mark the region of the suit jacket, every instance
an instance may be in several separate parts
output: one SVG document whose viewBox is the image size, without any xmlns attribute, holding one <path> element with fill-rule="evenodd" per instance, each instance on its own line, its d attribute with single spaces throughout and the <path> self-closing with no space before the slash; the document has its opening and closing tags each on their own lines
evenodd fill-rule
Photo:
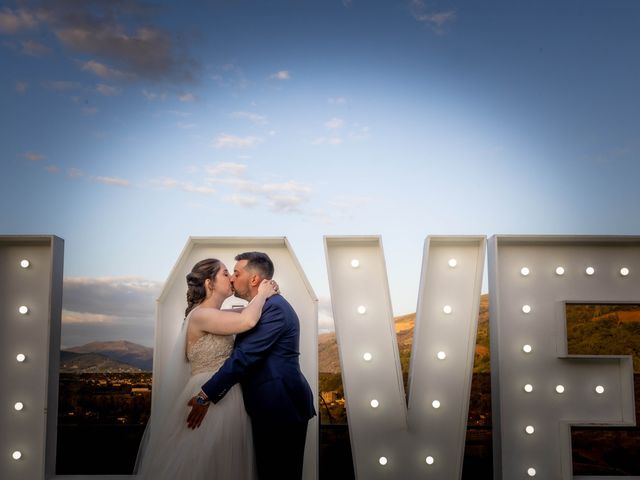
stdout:
<svg viewBox="0 0 640 480">
<path fill-rule="evenodd" d="M 277 422 L 306 422 L 316 414 L 313 402 L 313 394 L 299 367 L 299 319 L 290 304 L 280 295 L 273 295 L 265 302 L 259 322 L 253 329 L 238 335 L 231 355 L 209 381 L 203 385 L 202 389 L 213 403 L 217 403 L 235 383 L 240 383 L 242 387 L 245 409 L 252 418 Z"/>
</svg>

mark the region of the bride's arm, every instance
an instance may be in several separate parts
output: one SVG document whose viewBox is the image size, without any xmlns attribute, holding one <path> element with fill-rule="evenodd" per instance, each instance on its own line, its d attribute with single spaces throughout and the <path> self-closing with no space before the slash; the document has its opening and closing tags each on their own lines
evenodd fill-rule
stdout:
<svg viewBox="0 0 640 480">
<path fill-rule="evenodd" d="M 258 322 L 266 299 L 273 295 L 277 292 L 277 287 L 268 280 L 263 280 L 260 285 L 257 294 L 248 305 L 240 311 L 221 310 L 214 308 L 206 307 L 200 308 L 193 312 L 191 320 L 197 327 L 204 331 L 221 335 L 227 335 L 241 333 L 253 328 Z"/>
</svg>

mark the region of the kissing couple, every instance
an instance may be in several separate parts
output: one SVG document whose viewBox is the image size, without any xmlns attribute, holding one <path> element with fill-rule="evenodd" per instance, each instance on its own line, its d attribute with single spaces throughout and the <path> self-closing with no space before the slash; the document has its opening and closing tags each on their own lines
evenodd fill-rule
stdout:
<svg viewBox="0 0 640 480">
<path fill-rule="evenodd" d="M 268 479 L 301 479 L 308 421 L 316 414 L 312 392 L 299 366 L 299 320 L 295 311 L 280 293 L 277 283 L 273 281 L 274 265 L 266 253 L 246 252 L 236 256 L 232 275 L 220 260 L 208 259 L 198 262 L 187 276 L 187 301 L 186 316 L 159 393 L 152 417 L 141 443 L 136 464 L 138 476 L 145 479 L 215 480 Z M 221 310 L 224 300 L 233 295 L 250 302 L 243 309 Z"/>
</svg>

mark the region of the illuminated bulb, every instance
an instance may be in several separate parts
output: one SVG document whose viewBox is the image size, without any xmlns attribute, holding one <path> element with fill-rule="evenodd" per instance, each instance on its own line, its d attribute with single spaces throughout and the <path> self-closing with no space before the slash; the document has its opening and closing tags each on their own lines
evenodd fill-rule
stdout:
<svg viewBox="0 0 640 480">
<path fill-rule="evenodd" d="M 440 401 L 436 400 L 435 399 L 432 403 L 432 407 L 435 409 L 436 409 L 440 408 L 441 404 Z"/>
<path fill-rule="evenodd" d="M 628 276 L 630 272 L 629 268 L 625 267 L 624 267 L 620 269 L 620 275 L 624 276 Z"/>
<path fill-rule="evenodd" d="M 449 267 L 454 268 L 457 266 L 457 260 L 454 258 L 452 258 L 448 260 L 448 263 Z"/>
<path fill-rule="evenodd" d="M 357 259 L 353 259 L 352 258 L 351 263 L 352 268 L 359 268 L 360 264 L 359 260 Z"/>
<path fill-rule="evenodd" d="M 529 353 L 533 350 L 532 349 L 531 345 L 525 344 L 522 348 L 523 352 L 528 353 Z"/>
<path fill-rule="evenodd" d="M 434 462 L 434 458 L 431 456 L 427 456 L 426 458 L 426 462 L 428 465 L 432 465 Z"/>
<path fill-rule="evenodd" d="M 21 353 L 16 356 L 16 360 L 21 363 L 25 361 L 26 357 L 24 354 Z"/>
<path fill-rule="evenodd" d="M 446 357 L 446 353 L 443 351 L 441 351 L 437 353 L 437 358 L 441 360 L 444 360 Z"/>
<path fill-rule="evenodd" d="M 366 313 L 366 307 L 361 305 L 357 308 L 357 312 L 362 315 Z"/>
<path fill-rule="evenodd" d="M 387 458 L 383 456 L 379 458 L 379 462 L 381 466 L 382 464 L 383 466 L 387 464 Z"/>
<path fill-rule="evenodd" d="M 14 451 L 12 454 L 12 456 L 14 460 L 18 460 L 22 457 L 22 453 L 19 451 Z"/>
<path fill-rule="evenodd" d="M 378 408 L 379 404 L 379 403 L 376 399 L 372 399 L 374 400 L 371 400 L 370 404 L 372 408 Z"/>
<path fill-rule="evenodd" d="M 596 393 L 600 394 L 604 393 L 604 387 L 600 385 L 599 385 L 595 387 L 595 389 Z"/>
<path fill-rule="evenodd" d="M 587 267 L 585 271 L 587 275 L 591 276 L 592 275 L 595 273 L 595 269 L 594 268 L 590 266 L 591 267 Z"/>
<path fill-rule="evenodd" d="M 20 314 L 27 314 L 29 310 L 27 306 L 21 305 L 18 310 Z"/>
<path fill-rule="evenodd" d="M 30 265 L 30 264 L 29 260 L 25 259 L 24 259 L 20 261 L 20 266 L 24 269 L 28 268 Z"/>
<path fill-rule="evenodd" d="M 559 276 L 560 276 L 564 275 L 565 271 L 565 270 L 562 266 L 558 266 L 555 271 L 555 273 Z"/>
<path fill-rule="evenodd" d="M 524 387 L 524 391 L 528 393 L 531 393 L 533 390 L 533 386 L 530 384 L 526 384 Z"/>
<path fill-rule="evenodd" d="M 535 468 L 530 467 L 529 469 L 528 467 L 527 473 L 530 477 L 534 477 L 536 475 L 536 471 Z"/>
<path fill-rule="evenodd" d="M 525 267 L 522 267 L 520 271 L 521 275 L 523 276 L 527 276 L 531 273 L 530 272 L 529 268 Z"/>
<path fill-rule="evenodd" d="M 16 402 L 14 406 L 14 408 L 16 411 L 20 411 L 23 410 L 24 406 L 22 402 Z"/>
<path fill-rule="evenodd" d="M 530 425 L 529 425 L 525 427 L 525 429 L 526 433 L 530 435 L 534 433 L 535 431 L 534 427 Z"/>
<path fill-rule="evenodd" d="M 531 309 L 531 306 L 529 305 L 523 305 L 522 308 L 522 312 L 526 314 L 530 313 Z"/>
<path fill-rule="evenodd" d="M 446 314 L 450 314 L 452 311 L 452 307 L 449 305 L 445 305 L 443 308 L 443 312 Z"/>
<path fill-rule="evenodd" d="M 368 352 L 365 352 L 363 355 L 363 359 L 368 362 L 372 360 L 372 354 Z"/>
<path fill-rule="evenodd" d="M 566 388 L 562 385 L 557 385 L 555 389 L 557 393 L 561 394 L 564 393 L 565 389 Z"/>
</svg>

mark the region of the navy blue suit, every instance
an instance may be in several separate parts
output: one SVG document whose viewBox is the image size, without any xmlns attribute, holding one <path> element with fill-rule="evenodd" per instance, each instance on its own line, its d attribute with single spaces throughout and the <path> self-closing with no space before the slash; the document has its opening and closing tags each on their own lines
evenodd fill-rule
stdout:
<svg viewBox="0 0 640 480">
<path fill-rule="evenodd" d="M 304 451 L 304 442 L 308 420 L 316 414 L 313 399 L 313 394 L 299 367 L 299 343 L 300 329 L 297 315 L 289 303 L 280 295 L 274 295 L 266 300 L 260 319 L 256 327 L 237 336 L 232 354 L 210 380 L 203 385 L 202 389 L 213 403 L 217 403 L 235 383 L 241 383 L 245 408 L 251 418 L 259 478 L 300 478 Z M 292 462 L 296 464 L 293 473 L 286 473 Z"/>
</svg>

